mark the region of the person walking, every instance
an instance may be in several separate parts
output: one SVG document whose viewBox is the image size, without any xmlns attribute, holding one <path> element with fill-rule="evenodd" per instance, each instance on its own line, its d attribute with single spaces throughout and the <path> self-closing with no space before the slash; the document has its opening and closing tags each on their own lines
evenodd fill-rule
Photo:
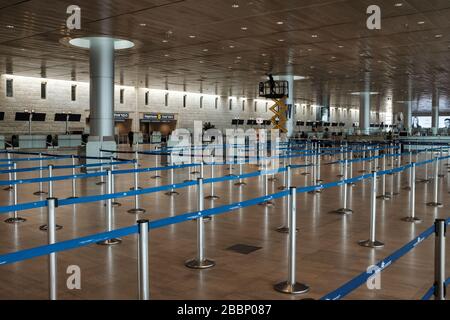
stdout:
<svg viewBox="0 0 450 320">
<path fill-rule="evenodd" d="M 131 149 L 133 147 L 134 139 L 134 133 L 133 131 L 129 131 L 128 136 L 129 144 Z"/>
</svg>

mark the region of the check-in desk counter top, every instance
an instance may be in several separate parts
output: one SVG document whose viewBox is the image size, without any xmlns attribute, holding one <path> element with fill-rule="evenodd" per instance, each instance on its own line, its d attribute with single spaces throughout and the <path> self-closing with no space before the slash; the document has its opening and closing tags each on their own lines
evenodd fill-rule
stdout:
<svg viewBox="0 0 450 320">
<path fill-rule="evenodd" d="M 405 150 L 409 150 L 410 146 L 412 150 L 421 150 L 429 148 L 432 148 L 433 144 L 434 144 L 438 147 L 445 144 L 450 145 L 450 136 L 425 136 L 421 137 L 417 136 L 413 136 L 409 137 L 400 137 L 399 139 L 404 145 Z"/>
<path fill-rule="evenodd" d="M 78 147 L 82 145 L 82 135 L 58 135 L 58 147 L 63 147 L 61 148 L 68 147 Z"/>
<path fill-rule="evenodd" d="M 47 147 L 46 142 L 46 136 L 44 135 L 19 135 L 19 148 L 22 149 L 44 149 Z"/>
</svg>

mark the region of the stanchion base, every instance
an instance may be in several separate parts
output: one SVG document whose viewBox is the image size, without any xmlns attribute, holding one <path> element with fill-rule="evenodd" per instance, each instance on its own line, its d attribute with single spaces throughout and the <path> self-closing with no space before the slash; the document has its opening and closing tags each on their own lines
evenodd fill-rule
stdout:
<svg viewBox="0 0 450 320">
<path fill-rule="evenodd" d="M 14 187 L 10 186 L 3 189 L 5 191 L 10 191 L 14 189 Z"/>
<path fill-rule="evenodd" d="M 427 206 L 431 207 L 442 208 L 443 206 L 443 204 L 442 203 L 434 202 L 430 202 L 426 204 Z"/>
<path fill-rule="evenodd" d="M 16 218 L 9 218 L 4 221 L 5 223 L 10 224 L 16 224 L 26 222 L 26 219 L 18 217 Z"/>
<path fill-rule="evenodd" d="M 120 207 L 122 204 L 118 202 L 113 202 L 111 203 L 112 207 Z M 107 205 L 105 202 L 104 206 L 106 207 Z"/>
<path fill-rule="evenodd" d="M 200 171 L 192 171 L 191 174 L 195 175 L 200 174 Z"/>
<path fill-rule="evenodd" d="M 320 194 L 324 191 L 322 189 L 318 189 L 318 190 L 309 191 L 308 194 L 315 195 Z"/>
<path fill-rule="evenodd" d="M 335 177 L 339 178 L 343 178 L 345 176 L 341 174 L 340 174 Z"/>
<path fill-rule="evenodd" d="M 321 179 L 317 179 L 316 182 L 316 183 L 321 184 L 325 181 Z"/>
<path fill-rule="evenodd" d="M 43 225 L 39 227 L 39 230 L 44 231 L 48 231 L 48 225 Z M 63 229 L 63 226 L 59 225 L 55 225 L 55 230 L 57 231 Z"/>
<path fill-rule="evenodd" d="M 198 259 L 193 259 L 185 262 L 185 266 L 192 269 L 206 269 L 214 267 L 216 264 L 213 260 L 205 259 L 201 261 L 196 260 Z"/>
<path fill-rule="evenodd" d="M 48 192 L 42 191 L 37 191 L 33 193 L 33 195 L 38 196 L 44 195 L 48 194 Z"/>
<path fill-rule="evenodd" d="M 106 182 L 97 182 L 96 185 L 98 185 L 98 186 L 106 184 Z"/>
<path fill-rule="evenodd" d="M 136 214 L 145 213 L 146 211 L 145 209 L 139 208 L 134 208 L 127 211 L 127 212 L 131 214 Z"/>
<path fill-rule="evenodd" d="M 159 175 L 154 175 L 156 176 L 152 176 L 151 179 L 159 179 L 162 177 Z"/>
<path fill-rule="evenodd" d="M 120 239 L 112 238 L 114 239 L 109 239 L 104 241 L 98 242 L 97 241 L 97 245 L 106 246 L 110 246 L 117 245 L 122 243 L 122 240 Z"/>
<path fill-rule="evenodd" d="M 215 195 L 209 195 L 211 196 L 206 196 L 205 199 L 208 200 L 215 200 L 220 199 L 220 197 Z"/>
<path fill-rule="evenodd" d="M 389 195 L 379 195 L 381 196 L 377 196 L 377 199 L 381 200 L 388 201 L 392 199 Z"/>
<path fill-rule="evenodd" d="M 356 183 L 352 183 L 354 182 L 346 184 L 350 187 L 355 187 L 356 185 Z"/>
<path fill-rule="evenodd" d="M 275 206 L 275 203 L 271 201 L 267 201 L 259 204 L 260 206 L 273 207 Z"/>
<path fill-rule="evenodd" d="M 419 218 L 415 217 L 404 217 L 406 218 L 402 218 L 401 221 L 412 223 L 420 223 L 423 221 Z"/>
<path fill-rule="evenodd" d="M 244 182 L 238 182 L 233 185 L 240 187 L 243 186 L 245 186 L 248 184 Z"/>
<path fill-rule="evenodd" d="M 290 232 L 290 228 L 286 226 L 282 226 L 278 228 L 274 231 L 281 233 L 288 234 Z M 297 227 L 296 232 L 300 231 L 299 230 Z"/>
<path fill-rule="evenodd" d="M 268 178 L 268 181 L 273 182 L 279 181 L 277 180 L 279 179 L 274 177 L 272 178 Z"/>
<path fill-rule="evenodd" d="M 411 187 L 410 186 L 406 186 L 402 188 L 403 190 L 407 191 L 411 191 Z"/>
<path fill-rule="evenodd" d="M 304 172 L 300 174 L 303 176 L 306 176 L 311 174 L 308 172 Z"/>
<path fill-rule="evenodd" d="M 175 191 L 170 191 L 166 193 L 165 194 L 165 195 L 170 196 L 174 196 L 179 195 L 179 193 Z"/>
<path fill-rule="evenodd" d="M 348 215 L 353 213 L 353 210 L 346 208 L 340 208 L 340 209 L 333 211 L 329 212 L 331 213 L 343 215 Z"/>
<path fill-rule="evenodd" d="M 278 187 L 278 190 L 284 190 L 289 189 L 285 186 L 282 186 Z"/>
<path fill-rule="evenodd" d="M 432 181 L 429 179 L 420 179 L 416 181 L 419 183 L 429 183 Z"/>
<path fill-rule="evenodd" d="M 290 294 L 303 294 L 308 293 L 310 289 L 307 285 L 299 283 L 291 284 L 286 281 L 274 285 L 274 289 L 279 292 L 281 293 Z"/>
<path fill-rule="evenodd" d="M 362 241 L 358 242 L 359 245 L 364 247 L 375 248 L 379 248 L 384 247 L 384 243 L 381 242 L 376 240 L 374 241 L 368 240 L 364 240 L 366 241 Z"/>
</svg>

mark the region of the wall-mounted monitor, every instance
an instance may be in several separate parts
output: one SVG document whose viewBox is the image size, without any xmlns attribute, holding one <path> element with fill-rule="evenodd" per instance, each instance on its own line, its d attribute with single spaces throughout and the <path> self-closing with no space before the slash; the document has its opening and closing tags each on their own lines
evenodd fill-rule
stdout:
<svg viewBox="0 0 450 320">
<path fill-rule="evenodd" d="M 238 123 L 240 125 L 244 125 L 245 124 L 245 120 L 239 120 Z"/>
<path fill-rule="evenodd" d="M 0 112 L 0 121 L 3 121 L 4 120 L 5 112 Z"/>
<path fill-rule="evenodd" d="M 305 122 L 303 121 L 298 121 L 297 124 L 299 126 L 305 126 Z"/>
<path fill-rule="evenodd" d="M 44 122 L 46 118 L 46 114 L 44 113 L 33 113 L 32 116 L 32 121 L 39 122 Z"/>
<path fill-rule="evenodd" d="M 239 121 L 240 120 L 235 119 L 233 120 L 232 121 L 232 125 L 238 125 Z"/>
<path fill-rule="evenodd" d="M 30 113 L 21 112 L 17 112 L 15 115 L 15 121 L 29 121 L 30 119 Z"/>
<path fill-rule="evenodd" d="M 57 113 L 55 115 L 54 121 L 57 122 L 66 122 L 68 116 L 67 114 Z"/>
<path fill-rule="evenodd" d="M 81 114 L 69 114 L 69 121 L 72 122 L 80 122 L 81 120 Z"/>
<path fill-rule="evenodd" d="M 428 117 L 424 116 L 426 117 L 413 117 L 412 120 L 412 128 L 414 129 L 431 128 L 432 126 L 432 117 Z"/>
</svg>

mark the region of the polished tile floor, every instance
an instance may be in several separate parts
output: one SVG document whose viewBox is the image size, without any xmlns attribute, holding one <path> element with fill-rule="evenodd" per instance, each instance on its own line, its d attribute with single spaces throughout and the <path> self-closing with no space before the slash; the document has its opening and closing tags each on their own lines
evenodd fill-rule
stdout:
<svg viewBox="0 0 450 320">
<path fill-rule="evenodd" d="M 201 271 L 185 268 L 184 261 L 196 255 L 196 222 L 186 222 L 150 232 L 151 299 L 316 299 L 335 289 L 405 244 L 433 224 L 435 218 L 449 218 L 449 178 L 445 168 L 445 177 L 439 179 L 440 199 L 445 205 L 440 209 L 427 207 L 425 203 L 432 200 L 432 184 L 417 183 L 416 210 L 423 223 L 414 225 L 399 220 L 410 213 L 409 192 L 401 189 L 407 182 L 407 174 L 402 174 L 400 186 L 395 179 L 387 178 L 387 190 L 400 190 L 400 194 L 389 201 L 378 200 L 377 239 L 386 243 L 384 249 L 371 249 L 360 247 L 356 242 L 369 238 L 370 181 L 361 182 L 351 189 L 351 205 L 354 215 L 342 216 L 328 213 L 341 207 L 342 188 L 329 189 L 318 195 L 299 194 L 297 198 L 298 215 L 297 280 L 308 284 L 312 288 L 307 295 L 292 296 L 281 294 L 273 290 L 273 284 L 287 279 L 287 235 L 273 231 L 284 223 L 286 200 L 276 200 L 273 208 L 255 206 L 215 217 L 205 224 L 206 247 L 207 257 L 216 261 L 216 267 Z M 137 236 L 123 238 L 123 243 L 112 247 L 94 246 L 58 253 L 58 299 L 137 299 Z M 351 299 L 419 299 L 433 283 L 434 239 L 431 237 L 382 273 L 381 284 L 383 289 L 372 291 L 362 286 L 346 298 Z M 48 299 L 47 256 L 0 267 L 0 299 Z M 128 226 L 143 218 L 153 220 L 194 211 L 196 207 L 196 189 L 192 187 L 180 190 L 180 195 L 171 197 L 159 192 L 142 197 L 141 204 L 148 212 L 136 216 L 126 212 L 133 207 L 133 198 L 120 199 L 122 206 L 114 209 L 114 226 L 122 227 Z M 104 203 L 91 203 L 57 208 L 57 223 L 65 227 L 56 233 L 58 242 L 104 231 L 106 226 Z M 16 251 L 46 244 L 47 236 L 38 227 L 46 221 L 46 209 L 42 208 L 19 213 L 28 220 L 20 225 L 10 225 L 2 222 L 9 216 L 3 214 L 0 223 L 0 254 Z M 216 184 L 216 193 L 221 199 L 204 202 L 207 208 L 254 198 L 263 195 L 263 185 L 261 177 L 246 180 L 248 185 L 240 188 L 229 182 Z M 69 290 L 66 285 L 67 277 L 66 270 L 71 264 L 81 267 L 82 290 Z M 102 194 L 106 187 L 96 185 L 98 179 L 81 180 L 76 188 L 79 196 Z M 19 186 L 19 203 L 39 200 L 33 193 L 39 187 L 34 184 Z M 151 179 L 153 172 L 140 175 L 141 187 L 148 187 L 167 184 L 170 178 L 165 172 L 160 180 Z M 322 178 L 327 182 L 336 181 L 340 166 L 326 164 L 328 159 L 323 159 Z M 66 198 L 71 196 L 71 181 L 55 182 L 55 197 Z M 238 243 L 262 248 L 247 255 L 226 249 Z M 124 191 L 133 186 L 133 176 L 116 178 L 116 191 Z M 300 175 L 304 170 L 294 170 L 293 179 L 295 185 L 302 186 L 311 182 L 311 176 Z M 0 205 L 11 204 L 13 192 L 0 190 Z M 175 182 L 181 182 L 189 178 L 189 170 L 184 169 L 176 171 Z M 150 156 L 141 156 L 143 166 L 155 166 L 155 159 Z M 278 181 L 269 183 L 271 193 L 277 192 L 283 180 L 280 175 Z M 218 167 L 216 177 L 230 174 L 226 167 Z M 37 177 L 37 173 L 19 173 L 19 178 Z M 258 167 L 247 165 L 244 172 L 256 171 Z M 57 170 L 56 175 L 70 174 L 70 170 Z M 20 163 L 19 167 L 34 166 L 38 163 Z M 424 173 L 423 168 L 417 170 L 417 178 L 421 178 Z M 359 164 L 353 168 L 355 177 L 361 168 Z M 205 195 L 209 194 L 210 186 L 205 185 Z M 447 270 L 450 271 L 450 259 L 447 255 Z M 7 179 L 7 175 L 0 175 L 1 180 Z M 209 169 L 205 167 L 205 174 L 209 176 Z"/>
</svg>

